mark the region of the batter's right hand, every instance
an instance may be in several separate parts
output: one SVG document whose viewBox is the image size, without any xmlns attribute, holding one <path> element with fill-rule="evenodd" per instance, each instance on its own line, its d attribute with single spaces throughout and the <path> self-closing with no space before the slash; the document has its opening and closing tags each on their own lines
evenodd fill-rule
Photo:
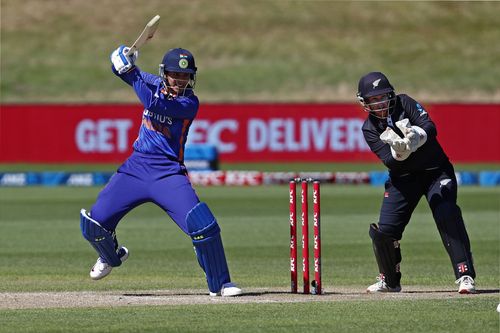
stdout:
<svg viewBox="0 0 500 333">
<path fill-rule="evenodd" d="M 135 62 L 138 56 L 138 51 L 136 51 L 131 55 L 127 56 L 126 53 L 129 49 L 127 46 L 121 45 L 111 53 L 110 58 L 112 64 L 114 68 L 119 74 L 123 74 L 129 71 L 135 66 Z"/>
</svg>

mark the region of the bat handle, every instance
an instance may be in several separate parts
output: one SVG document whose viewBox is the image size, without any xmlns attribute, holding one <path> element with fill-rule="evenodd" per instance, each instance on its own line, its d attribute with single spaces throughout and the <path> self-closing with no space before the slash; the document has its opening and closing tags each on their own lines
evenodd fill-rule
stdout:
<svg viewBox="0 0 500 333">
<path fill-rule="evenodd" d="M 132 45 L 125 54 L 125 56 L 129 56 L 133 54 L 135 52 L 136 48 L 134 45 Z"/>
</svg>

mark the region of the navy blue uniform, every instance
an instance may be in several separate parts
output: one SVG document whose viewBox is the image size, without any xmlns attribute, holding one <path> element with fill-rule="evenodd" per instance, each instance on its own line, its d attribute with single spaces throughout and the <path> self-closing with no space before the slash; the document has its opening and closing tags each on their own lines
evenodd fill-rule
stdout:
<svg viewBox="0 0 500 333">
<path fill-rule="evenodd" d="M 475 274 L 470 249 L 470 244 L 460 209 L 456 203 L 457 199 L 457 182 L 453 166 L 437 140 L 437 132 L 436 127 L 423 107 L 412 98 L 404 94 L 396 95 L 395 107 L 391 115 L 385 119 L 380 119 L 370 113 L 363 125 L 362 130 L 365 139 L 370 148 L 389 169 L 389 178 L 385 184 L 385 190 L 378 225 L 380 232 L 396 240 L 401 240 L 405 228 L 409 221 L 411 216 L 421 197 L 425 196 L 430 207 L 436 224 L 453 265 L 454 271 L 457 278 L 467 274 L 474 278 Z M 390 126 L 400 137 L 404 136 L 395 125 L 396 121 L 408 118 L 412 125 L 421 127 L 427 134 L 427 141 L 405 160 L 399 161 L 393 158 L 390 146 L 380 139 L 380 135 Z"/>
</svg>

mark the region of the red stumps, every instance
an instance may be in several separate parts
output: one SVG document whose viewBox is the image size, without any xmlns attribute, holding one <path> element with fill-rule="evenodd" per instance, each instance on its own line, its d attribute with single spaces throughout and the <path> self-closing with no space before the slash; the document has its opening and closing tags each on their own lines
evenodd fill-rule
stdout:
<svg viewBox="0 0 500 333">
<path fill-rule="evenodd" d="M 320 185 L 319 181 L 313 181 L 313 223 L 314 245 L 314 270 L 315 278 L 313 286 L 315 294 L 322 294 L 321 273 L 321 243 L 320 220 L 321 215 L 320 212 Z"/>
<path fill-rule="evenodd" d="M 290 181 L 289 186 L 289 202 L 290 214 L 289 218 L 290 228 L 290 260 L 291 282 L 291 292 L 296 294 L 298 289 L 297 274 L 297 221 L 296 214 L 297 198 L 296 187 L 297 183 L 301 183 L 301 233 L 302 255 L 303 293 L 308 294 L 312 292 L 310 291 L 309 242 L 308 195 L 308 184 L 313 182 L 313 219 L 314 223 L 313 227 L 314 255 L 314 281 L 311 283 L 314 289 L 312 293 L 320 295 L 322 293 L 321 274 L 321 246 L 320 223 L 320 182 L 309 178 L 304 179 L 298 178 Z"/>
<path fill-rule="evenodd" d="M 301 199 L 302 211 L 301 215 L 302 237 L 302 256 L 303 262 L 302 266 L 303 278 L 303 291 L 306 295 L 310 293 L 309 282 L 309 234 L 308 230 L 309 226 L 308 221 L 308 184 L 306 180 L 303 180 L 301 184 Z"/>
<path fill-rule="evenodd" d="M 297 232 L 296 205 L 296 184 L 294 180 L 290 181 L 289 188 L 289 201 L 290 213 L 289 217 L 290 231 L 290 263 L 291 285 L 291 293 L 297 293 Z"/>
</svg>

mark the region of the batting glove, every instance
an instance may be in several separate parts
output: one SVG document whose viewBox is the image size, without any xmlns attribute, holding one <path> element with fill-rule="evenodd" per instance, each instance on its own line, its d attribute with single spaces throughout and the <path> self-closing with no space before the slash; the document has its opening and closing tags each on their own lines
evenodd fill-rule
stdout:
<svg viewBox="0 0 500 333">
<path fill-rule="evenodd" d="M 135 66 L 135 62 L 138 56 L 138 51 L 136 51 L 132 54 L 128 56 L 126 54 L 129 48 L 123 45 L 121 45 L 115 50 L 111 53 L 110 58 L 112 64 L 115 70 L 120 74 L 124 74 L 130 70 Z"/>
</svg>

